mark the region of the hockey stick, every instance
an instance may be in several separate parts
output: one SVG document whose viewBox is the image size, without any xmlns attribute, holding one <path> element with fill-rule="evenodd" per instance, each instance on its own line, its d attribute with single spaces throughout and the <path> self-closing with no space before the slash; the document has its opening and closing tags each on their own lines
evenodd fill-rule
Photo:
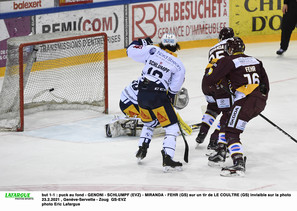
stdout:
<svg viewBox="0 0 297 211">
<path fill-rule="evenodd" d="M 189 149 L 189 147 L 186 139 L 181 126 L 179 121 L 178 120 L 178 125 L 182 136 L 185 144 L 184 160 L 187 164 L 188 163 Z"/>
<path fill-rule="evenodd" d="M 270 120 L 266 117 L 260 113 L 259 116 L 260 116 L 268 122 L 279 130 L 290 138 L 295 142 L 297 143 L 297 140 L 290 135 L 285 131 Z M 233 93 L 225 87 L 222 85 L 220 85 L 223 89 L 231 95 L 235 96 L 235 94 Z"/>
<path fill-rule="evenodd" d="M 188 134 L 190 135 L 192 133 L 192 129 L 189 125 L 185 123 L 177 111 L 176 113 L 178 120 L 180 123 L 181 128 Z"/>
<path fill-rule="evenodd" d="M 259 115 L 268 122 L 279 130 L 290 138 L 295 142 L 297 143 L 297 140 L 290 135 L 274 123 L 266 117 L 260 113 Z"/>
<path fill-rule="evenodd" d="M 200 128 L 202 123 L 196 123 L 192 124 L 188 125 L 188 127 L 192 130 L 190 131 L 196 130 Z M 143 124 L 139 124 L 139 122 L 136 126 L 136 128 L 142 128 L 143 126 Z M 159 125 L 155 128 L 159 128 L 162 126 Z"/>
<path fill-rule="evenodd" d="M 190 126 L 192 130 L 196 130 L 200 128 L 202 123 L 198 123 L 189 125 Z"/>
</svg>

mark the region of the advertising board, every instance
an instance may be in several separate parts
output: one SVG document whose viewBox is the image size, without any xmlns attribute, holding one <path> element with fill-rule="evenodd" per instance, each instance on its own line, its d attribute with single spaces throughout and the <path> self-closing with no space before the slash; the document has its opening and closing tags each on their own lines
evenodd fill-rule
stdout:
<svg viewBox="0 0 297 211">
<path fill-rule="evenodd" d="M 89 3 L 93 3 L 93 0 L 59 0 L 59 6 L 66 6 L 71 5 L 82 4 Z"/>
<path fill-rule="evenodd" d="M 54 0 L 25 0 L 27 1 L 21 0 L 15 0 L 11 1 L 6 1 L 0 2 L 0 13 L 16 12 L 20 11 L 31 10 L 41 9 L 54 7 L 55 3 Z"/>
<path fill-rule="evenodd" d="M 146 2 L 148 3 L 134 4 L 130 5 L 131 31 L 132 40 L 149 36 L 155 39 L 160 39 L 164 33 L 174 33 L 180 42 L 181 41 L 200 40 L 217 38 L 219 30 L 220 31 L 222 27 L 229 26 L 229 1 L 225 0 L 196 0 L 192 1 L 159 1 L 152 3 Z"/>
<path fill-rule="evenodd" d="M 272 0 L 268 1 L 260 0 L 243 0 L 241 1 L 230 1 L 230 25 L 234 30 L 236 35 L 239 36 L 278 34 L 280 33 L 280 29 L 282 17 L 282 10 L 281 12 L 283 0 Z"/>
<path fill-rule="evenodd" d="M 108 37 L 108 49 L 113 50 L 124 49 L 124 42 L 123 38 L 124 28 L 123 6 L 121 4 L 120 6 L 116 6 L 100 8 L 95 8 L 84 10 L 73 11 L 50 14 L 37 15 L 36 18 L 35 29 L 37 34 L 42 33 L 50 33 L 64 31 L 84 31 L 103 32 L 107 33 Z"/>
<path fill-rule="evenodd" d="M 0 40 L 0 77 L 4 75 L 4 68 L 6 64 L 7 52 L 7 39 L 11 37 L 24 36 L 29 35 L 31 32 L 31 22 L 30 17 L 21 17 L 19 18 L 14 18 L 2 20 L 0 20 L 0 27 L 1 31 Z"/>
</svg>

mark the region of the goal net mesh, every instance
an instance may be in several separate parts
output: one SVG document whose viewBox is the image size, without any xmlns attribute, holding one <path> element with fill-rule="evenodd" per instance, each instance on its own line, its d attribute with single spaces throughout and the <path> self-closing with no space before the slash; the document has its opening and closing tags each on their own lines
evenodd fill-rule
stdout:
<svg viewBox="0 0 297 211">
<path fill-rule="evenodd" d="M 8 54 L 4 79 L 0 95 L 0 130 L 22 131 L 24 122 L 23 115 L 45 110 L 76 109 L 91 109 L 104 112 L 107 112 L 107 51 L 106 34 L 92 34 L 85 32 L 59 32 L 61 33 L 44 34 L 40 34 L 23 37 L 12 38 L 8 40 Z"/>
</svg>

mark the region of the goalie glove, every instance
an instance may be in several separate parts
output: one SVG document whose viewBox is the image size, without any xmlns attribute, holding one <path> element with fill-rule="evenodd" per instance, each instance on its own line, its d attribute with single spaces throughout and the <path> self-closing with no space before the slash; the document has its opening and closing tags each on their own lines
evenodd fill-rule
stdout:
<svg viewBox="0 0 297 211">
<path fill-rule="evenodd" d="M 266 84 L 262 83 L 261 83 L 259 87 L 261 93 L 265 96 L 267 95 L 267 89 Z"/>
<path fill-rule="evenodd" d="M 189 100 L 189 97 L 188 92 L 186 88 L 182 87 L 180 91 L 176 94 L 174 94 L 169 91 L 168 92 L 167 94 L 170 101 L 174 108 L 175 107 L 177 109 L 181 109 L 185 108 L 188 104 Z"/>
<path fill-rule="evenodd" d="M 176 109 L 181 109 L 185 108 L 188 104 L 189 100 L 188 90 L 186 88 L 182 87 L 180 91 L 176 94 L 175 99 L 175 100 L 174 104 L 173 104 Z"/>
</svg>

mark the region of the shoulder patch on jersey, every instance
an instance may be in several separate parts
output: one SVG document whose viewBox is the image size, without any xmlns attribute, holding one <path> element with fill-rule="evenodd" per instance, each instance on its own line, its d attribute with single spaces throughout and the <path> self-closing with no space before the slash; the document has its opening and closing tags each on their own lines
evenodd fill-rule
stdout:
<svg viewBox="0 0 297 211">
<path fill-rule="evenodd" d="M 258 64 L 260 63 L 256 58 L 252 57 L 239 57 L 234 59 L 233 58 L 233 62 L 236 68 L 237 68 L 241 66 L 245 66 Z"/>
<path fill-rule="evenodd" d="M 152 55 L 156 52 L 156 48 L 154 47 L 150 49 L 149 53 Z"/>
</svg>

